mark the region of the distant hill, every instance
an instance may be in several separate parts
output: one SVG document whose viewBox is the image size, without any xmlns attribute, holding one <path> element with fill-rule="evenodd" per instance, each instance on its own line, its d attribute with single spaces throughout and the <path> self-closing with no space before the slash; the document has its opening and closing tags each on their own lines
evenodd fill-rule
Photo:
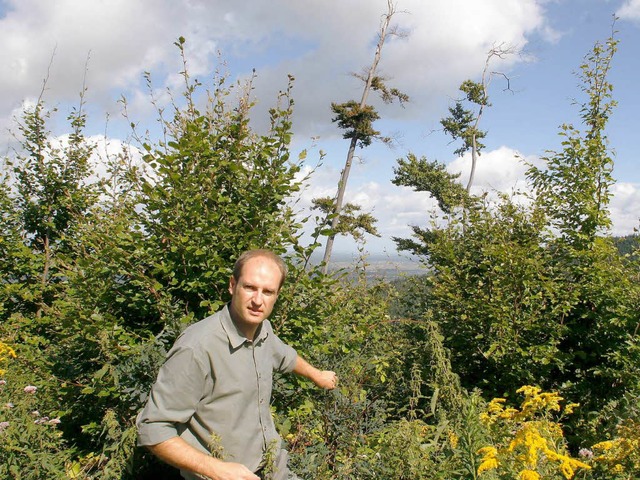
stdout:
<svg viewBox="0 0 640 480">
<path fill-rule="evenodd" d="M 374 253 L 362 255 L 358 253 L 335 252 L 332 256 L 330 271 L 343 270 L 347 272 L 361 271 L 364 267 L 368 278 L 381 278 L 390 281 L 408 276 L 427 274 L 428 270 L 418 257 L 405 253 Z M 621 255 L 630 254 L 640 246 L 640 234 L 612 237 L 614 243 Z M 318 252 L 312 256 L 313 263 L 319 263 L 322 259 L 322 252 Z"/>
<path fill-rule="evenodd" d="M 631 254 L 635 250 L 637 250 L 640 243 L 640 237 L 637 233 L 633 235 L 630 235 L 618 237 L 613 237 L 614 243 L 622 255 Z"/>
<path fill-rule="evenodd" d="M 355 272 L 364 269 L 368 278 L 381 278 L 387 280 L 391 280 L 409 275 L 420 275 L 426 273 L 426 267 L 420 262 L 418 258 L 407 254 L 394 254 L 378 253 L 366 254 L 362 256 L 357 252 L 351 253 L 337 252 L 332 255 L 329 271 L 343 270 L 347 272 Z M 312 256 L 312 261 L 319 264 L 323 257 L 319 253 Z"/>
</svg>

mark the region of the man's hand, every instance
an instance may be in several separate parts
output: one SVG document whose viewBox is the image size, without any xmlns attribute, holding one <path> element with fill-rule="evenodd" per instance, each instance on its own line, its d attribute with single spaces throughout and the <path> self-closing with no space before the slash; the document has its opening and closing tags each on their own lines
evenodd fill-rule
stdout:
<svg viewBox="0 0 640 480">
<path fill-rule="evenodd" d="M 147 447 L 152 453 L 165 462 L 179 469 L 191 471 L 201 478 L 215 480 L 260 480 L 260 478 L 243 465 L 238 463 L 228 462 L 223 461 L 210 456 L 196 449 L 179 437 L 174 437 L 159 444 Z"/>
<path fill-rule="evenodd" d="M 293 371 L 296 374 L 304 376 L 314 382 L 318 387 L 328 389 L 330 390 L 336 388 L 338 381 L 336 373 L 332 371 L 321 371 L 311 365 L 305 360 L 302 357 L 298 356 Z"/>
<path fill-rule="evenodd" d="M 318 387 L 327 389 L 331 390 L 337 387 L 338 378 L 335 372 L 331 371 L 320 371 L 316 378 L 312 379 Z"/>
<path fill-rule="evenodd" d="M 221 462 L 216 465 L 216 473 L 212 476 L 212 480 L 260 480 L 260 478 L 252 472 L 245 466 L 241 464 L 229 462 Z"/>
</svg>

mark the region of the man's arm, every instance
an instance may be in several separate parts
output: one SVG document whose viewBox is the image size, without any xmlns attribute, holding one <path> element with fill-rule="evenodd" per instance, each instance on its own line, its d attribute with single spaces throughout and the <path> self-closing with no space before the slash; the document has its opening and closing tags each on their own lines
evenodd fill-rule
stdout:
<svg viewBox="0 0 640 480">
<path fill-rule="evenodd" d="M 337 381 L 338 381 L 336 373 L 332 371 L 322 371 L 314 367 L 301 357 L 298 355 L 295 365 L 293 369 L 293 373 L 303 376 L 314 382 L 318 387 L 328 389 L 334 389 L 337 385 Z"/>
<path fill-rule="evenodd" d="M 165 441 L 155 445 L 147 447 L 153 454 L 163 461 L 179 469 L 187 470 L 213 480 L 260 480 L 258 477 L 242 464 L 223 461 L 210 456 L 198 450 L 190 445 L 180 437 L 174 437 Z"/>
</svg>

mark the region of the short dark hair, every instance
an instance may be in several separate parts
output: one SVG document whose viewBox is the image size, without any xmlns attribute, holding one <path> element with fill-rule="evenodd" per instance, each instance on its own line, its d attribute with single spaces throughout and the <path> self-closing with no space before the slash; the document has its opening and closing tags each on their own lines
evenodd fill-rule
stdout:
<svg viewBox="0 0 640 480">
<path fill-rule="evenodd" d="M 260 257 L 268 259 L 274 262 L 281 272 L 281 280 L 279 285 L 279 289 L 282 287 L 285 281 L 287 273 L 287 268 L 285 263 L 280 256 L 277 255 L 270 250 L 266 249 L 254 249 L 243 252 L 234 264 L 232 275 L 236 282 L 239 281 L 244 265 L 251 259 Z"/>
</svg>

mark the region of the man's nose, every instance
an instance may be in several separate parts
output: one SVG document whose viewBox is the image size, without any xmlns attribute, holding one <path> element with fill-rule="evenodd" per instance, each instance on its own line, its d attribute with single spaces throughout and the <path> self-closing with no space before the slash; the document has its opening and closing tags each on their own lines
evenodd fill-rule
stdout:
<svg viewBox="0 0 640 480">
<path fill-rule="evenodd" d="M 260 305 L 263 303 L 263 293 L 260 291 L 258 290 L 254 292 L 252 299 L 252 300 L 255 304 Z"/>
</svg>

